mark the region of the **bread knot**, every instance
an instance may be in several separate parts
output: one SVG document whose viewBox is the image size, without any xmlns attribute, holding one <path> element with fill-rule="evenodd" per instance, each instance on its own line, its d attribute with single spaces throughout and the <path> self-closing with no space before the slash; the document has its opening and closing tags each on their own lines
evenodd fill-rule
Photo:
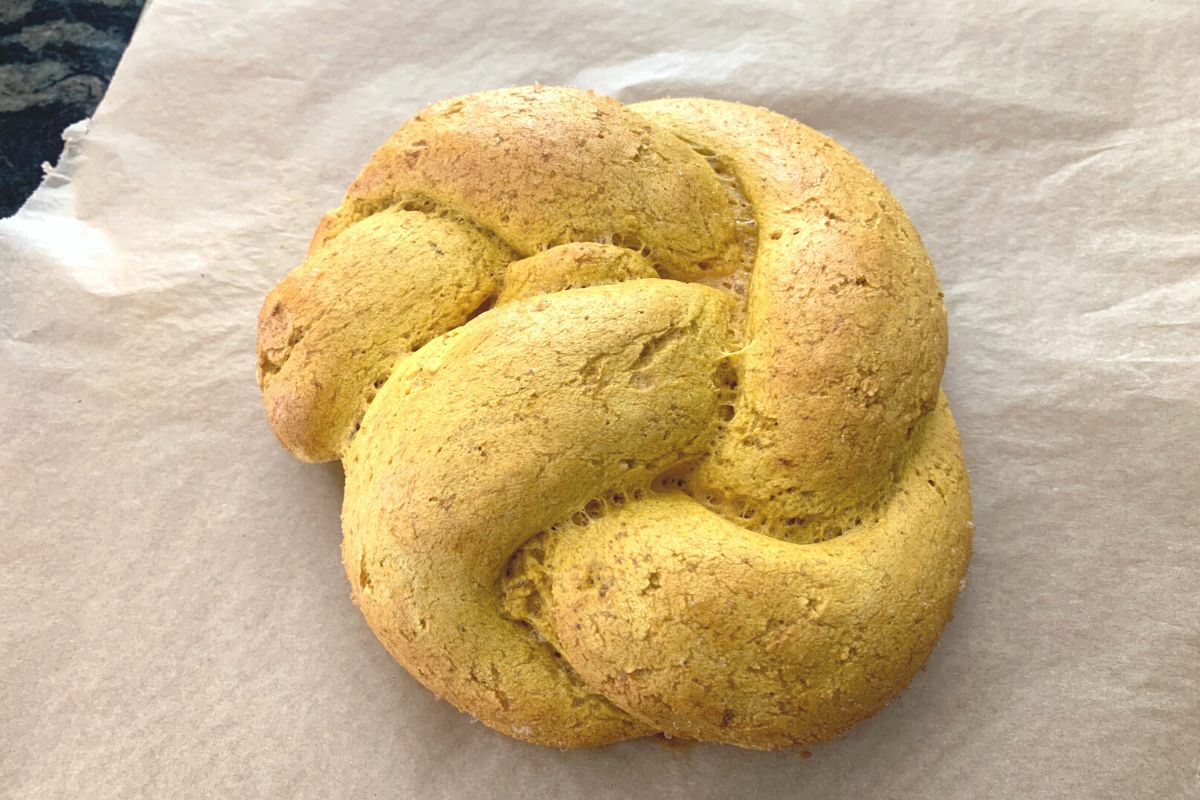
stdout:
<svg viewBox="0 0 1200 800">
<path fill-rule="evenodd" d="M 834 141 L 784 116 L 734 103 L 694 99 L 625 104 L 591 92 L 538 86 L 480 93 L 435 104 L 404 124 L 374 155 L 338 207 L 321 220 L 306 260 L 269 292 L 258 321 L 259 378 L 268 418 L 284 446 L 306 461 L 341 459 L 346 472 L 342 556 L 355 600 L 380 642 L 422 684 L 497 730 L 529 741 L 562 747 L 593 745 L 654 733 L 766 749 L 834 738 L 884 706 L 925 663 L 950 615 L 967 568 L 971 537 L 969 487 L 954 423 L 939 387 L 946 351 L 946 316 L 932 264 L 904 211 L 879 180 Z"/>
</svg>

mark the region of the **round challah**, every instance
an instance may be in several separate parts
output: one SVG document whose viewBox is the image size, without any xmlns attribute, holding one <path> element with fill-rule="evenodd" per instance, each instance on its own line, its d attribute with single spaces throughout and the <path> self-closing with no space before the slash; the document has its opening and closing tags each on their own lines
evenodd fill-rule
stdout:
<svg viewBox="0 0 1200 800">
<path fill-rule="evenodd" d="M 946 350 L 946 316 L 931 262 L 899 204 L 868 170 L 828 137 L 767 110 L 714 100 L 663 100 L 627 105 L 593 92 L 539 86 L 486 92 L 437 103 L 415 116 L 375 153 L 340 205 L 321 220 L 306 260 L 269 292 L 258 320 L 259 380 L 269 421 L 285 447 L 305 461 L 342 460 L 346 474 L 342 556 L 355 601 L 380 641 L 425 686 L 499 731 L 532 742 L 563 747 L 595 745 L 653 733 L 767 749 L 830 739 L 879 710 L 924 664 L 949 617 L 971 553 L 971 501 L 956 428 L 939 386 Z"/>
</svg>

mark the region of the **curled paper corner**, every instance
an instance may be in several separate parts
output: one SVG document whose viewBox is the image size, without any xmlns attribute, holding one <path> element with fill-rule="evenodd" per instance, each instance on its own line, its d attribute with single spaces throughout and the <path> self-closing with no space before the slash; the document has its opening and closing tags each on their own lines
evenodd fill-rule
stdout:
<svg viewBox="0 0 1200 800">
<path fill-rule="evenodd" d="M 62 138 L 68 148 L 74 146 L 85 137 L 90 128 L 91 117 L 86 117 L 74 123 L 65 128 L 62 133 Z"/>
<path fill-rule="evenodd" d="M 81 143 L 86 136 L 90 127 L 90 116 L 69 125 L 63 131 L 61 135 L 64 142 L 64 148 L 58 159 L 58 163 L 52 165 L 47 161 L 42 163 L 41 167 L 46 185 L 53 187 L 68 185 L 71 181 L 70 176 L 64 171 L 59 171 L 59 165 L 76 156 Z"/>
</svg>

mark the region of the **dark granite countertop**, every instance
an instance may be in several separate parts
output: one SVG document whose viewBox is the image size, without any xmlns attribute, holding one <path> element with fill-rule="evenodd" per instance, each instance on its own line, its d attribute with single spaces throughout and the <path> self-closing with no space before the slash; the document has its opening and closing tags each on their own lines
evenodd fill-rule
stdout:
<svg viewBox="0 0 1200 800">
<path fill-rule="evenodd" d="M 100 101 L 137 22 L 145 0 L 0 0 L 0 217 L 13 215 L 42 180 L 42 162 L 55 162 L 62 149 L 62 131 L 67 126 L 91 115 Z"/>
</svg>

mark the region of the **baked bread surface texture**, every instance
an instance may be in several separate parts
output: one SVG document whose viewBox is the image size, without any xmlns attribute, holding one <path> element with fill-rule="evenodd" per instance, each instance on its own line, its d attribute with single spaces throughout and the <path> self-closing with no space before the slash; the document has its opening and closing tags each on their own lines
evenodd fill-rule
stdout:
<svg viewBox="0 0 1200 800">
<path fill-rule="evenodd" d="M 259 379 L 268 419 L 283 445 L 305 461 L 342 460 L 346 471 L 342 556 L 356 605 L 391 656 L 436 694 L 506 735 L 557 747 L 597 745 L 655 733 L 762 749 L 834 738 L 886 705 L 925 663 L 950 615 L 968 566 L 972 532 L 969 487 L 954 421 L 939 386 L 946 353 L 946 318 L 937 280 L 919 237 L 896 200 L 873 174 L 831 139 L 768 110 L 708 99 L 662 100 L 626 106 L 594 92 L 537 86 L 486 92 L 437 103 L 410 120 L 380 149 L 315 232 L 307 259 L 269 292 L 258 320 Z"/>
</svg>

